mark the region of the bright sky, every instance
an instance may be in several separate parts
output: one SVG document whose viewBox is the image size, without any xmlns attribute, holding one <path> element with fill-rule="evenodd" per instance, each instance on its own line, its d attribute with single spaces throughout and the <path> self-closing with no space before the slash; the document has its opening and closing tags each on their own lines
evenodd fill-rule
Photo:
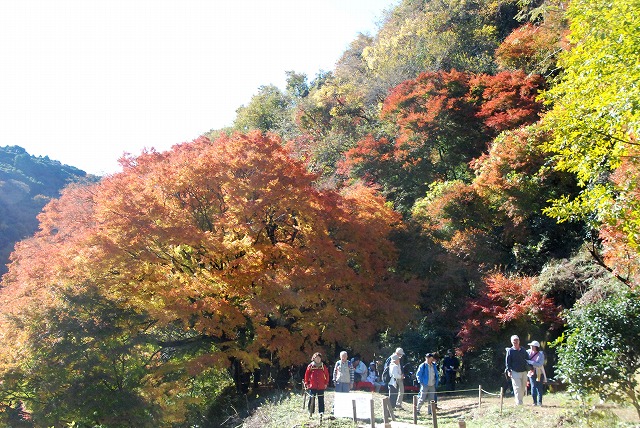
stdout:
<svg viewBox="0 0 640 428">
<path fill-rule="evenodd" d="M 137 155 L 146 147 L 163 151 L 178 143 L 190 141 L 205 132 L 232 124 L 237 108 L 248 103 L 261 85 L 274 84 L 284 89 L 286 70 L 306 73 L 311 80 L 319 70 L 330 70 L 359 32 L 375 34 L 384 10 L 396 4 L 397 0 L 40 0 L 5 0 L 0 10 L 0 146 L 19 145 L 33 155 L 44 156 L 98 175 L 119 171 L 117 160 L 125 151 Z"/>
</svg>

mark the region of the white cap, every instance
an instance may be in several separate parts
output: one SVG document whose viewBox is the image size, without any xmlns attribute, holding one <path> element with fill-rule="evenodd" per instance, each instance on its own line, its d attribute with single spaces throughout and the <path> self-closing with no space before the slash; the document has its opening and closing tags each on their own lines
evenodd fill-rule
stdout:
<svg viewBox="0 0 640 428">
<path fill-rule="evenodd" d="M 540 348 L 540 343 L 537 341 L 535 340 L 527 344 L 530 346 L 535 346 L 539 348 Z"/>
<path fill-rule="evenodd" d="M 400 355 L 404 355 L 404 352 L 402 348 L 397 348 L 395 351 L 395 353 Z"/>
</svg>

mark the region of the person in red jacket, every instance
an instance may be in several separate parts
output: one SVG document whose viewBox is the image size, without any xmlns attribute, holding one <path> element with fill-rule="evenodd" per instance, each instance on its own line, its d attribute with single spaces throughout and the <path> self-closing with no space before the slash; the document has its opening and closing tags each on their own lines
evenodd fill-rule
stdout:
<svg viewBox="0 0 640 428">
<path fill-rule="evenodd" d="M 320 414 L 322 415 L 325 409 L 324 402 L 324 391 L 327 387 L 329 383 L 329 375 L 328 368 L 323 364 L 321 353 L 317 352 L 313 354 L 311 363 L 307 367 L 305 372 L 304 381 L 305 388 L 309 391 L 312 400 L 314 396 L 318 396 L 318 409 Z"/>
</svg>

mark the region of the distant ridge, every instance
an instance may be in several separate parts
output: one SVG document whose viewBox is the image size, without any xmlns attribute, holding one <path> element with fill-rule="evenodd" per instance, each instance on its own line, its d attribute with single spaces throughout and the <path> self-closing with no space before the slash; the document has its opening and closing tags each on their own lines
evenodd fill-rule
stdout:
<svg viewBox="0 0 640 428">
<path fill-rule="evenodd" d="M 84 180 L 96 181 L 100 178 L 89 175 L 84 171 L 75 167 L 63 164 L 46 156 L 32 156 L 24 148 L 17 146 L 0 146 L 0 275 L 6 273 L 10 255 L 16 242 L 33 235 L 38 227 L 37 216 L 50 199 L 59 197 L 61 190 L 68 184 Z"/>
</svg>

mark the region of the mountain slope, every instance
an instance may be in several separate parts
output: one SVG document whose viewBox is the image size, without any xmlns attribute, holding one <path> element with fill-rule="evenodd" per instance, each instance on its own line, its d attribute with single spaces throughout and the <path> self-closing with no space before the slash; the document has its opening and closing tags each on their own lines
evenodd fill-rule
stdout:
<svg viewBox="0 0 640 428">
<path fill-rule="evenodd" d="M 15 243 L 31 235 L 37 230 L 38 222 L 36 217 L 48 201 L 59 196 L 60 190 L 70 183 L 82 180 L 95 180 L 96 178 L 88 175 L 82 170 L 45 157 L 32 156 L 19 146 L 0 147 L 0 275 L 5 273 L 10 254 L 13 250 Z"/>
</svg>

